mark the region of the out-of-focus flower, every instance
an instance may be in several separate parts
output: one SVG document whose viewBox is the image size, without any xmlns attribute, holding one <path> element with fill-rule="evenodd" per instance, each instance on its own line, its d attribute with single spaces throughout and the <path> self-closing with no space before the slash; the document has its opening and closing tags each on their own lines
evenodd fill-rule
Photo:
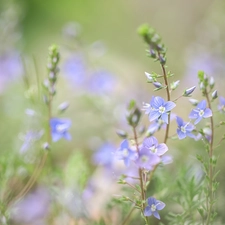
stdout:
<svg viewBox="0 0 225 225">
<path fill-rule="evenodd" d="M 23 138 L 24 141 L 23 144 L 20 149 L 20 153 L 22 153 L 22 154 L 26 152 L 27 152 L 28 149 L 32 147 L 32 145 L 34 142 L 39 140 L 42 136 L 44 132 L 43 131 L 43 130 L 39 131 L 28 131 L 24 137 Z"/>
<path fill-rule="evenodd" d="M 219 102 L 220 102 L 218 106 L 218 110 L 223 113 L 225 113 L 225 98 L 221 96 L 219 98 Z"/>
<path fill-rule="evenodd" d="M 195 124 L 199 123 L 200 122 L 202 118 L 207 118 L 212 116 L 212 112 L 211 109 L 207 108 L 206 107 L 206 100 L 202 100 L 204 101 L 199 102 L 196 108 L 192 110 L 189 116 L 190 119 L 196 119 L 194 123 Z"/>
<path fill-rule="evenodd" d="M 148 149 L 149 149 L 149 151 L 153 154 L 157 154 L 155 155 L 162 156 L 167 150 L 168 152 L 168 148 L 166 144 L 162 143 L 163 144 L 158 144 L 158 140 L 153 136 L 152 137 L 146 138 L 145 138 L 143 142 L 143 146 Z"/>
<path fill-rule="evenodd" d="M 69 81 L 74 85 L 78 85 L 78 86 L 83 84 L 85 80 L 87 75 L 87 71 L 84 59 L 83 58 L 81 55 L 77 54 L 78 55 L 73 55 L 65 61 L 64 68 L 63 66 L 63 71 L 68 78 Z"/>
<path fill-rule="evenodd" d="M 168 124 L 168 114 L 176 105 L 174 102 L 170 101 L 167 102 L 162 98 L 158 96 L 154 97 L 152 97 L 152 98 L 149 105 L 145 105 L 144 108 L 145 111 L 146 109 L 146 114 L 149 114 L 149 120 L 151 121 L 155 121 L 153 120 L 158 119 L 160 118 L 165 122 Z"/>
<path fill-rule="evenodd" d="M 139 152 L 138 155 L 138 157 L 136 161 L 135 161 L 139 168 L 142 168 L 150 171 L 154 169 L 155 165 L 157 165 L 161 160 L 159 156 L 155 154 L 152 154 L 149 150 L 148 148 L 144 147 L 142 147 Z"/>
<path fill-rule="evenodd" d="M 52 118 L 50 121 L 51 130 L 52 138 L 53 142 L 55 142 L 62 138 L 65 138 L 67 140 L 71 140 L 71 136 L 68 131 L 71 125 L 71 121 L 67 119 Z"/>
<path fill-rule="evenodd" d="M 117 155 L 119 159 L 124 160 L 124 164 L 127 166 L 129 166 L 131 161 L 134 161 L 137 157 L 137 152 L 131 149 L 129 146 L 128 140 L 125 139 L 121 144 L 120 147 L 117 152 Z"/>
<path fill-rule="evenodd" d="M 183 139 L 188 136 L 192 138 L 195 138 L 195 135 L 191 133 L 195 128 L 193 124 L 184 122 L 185 121 L 181 120 L 183 119 L 177 116 L 176 120 L 178 125 L 177 132 L 179 139 Z"/>
<path fill-rule="evenodd" d="M 30 193 L 27 195 L 20 201 L 13 206 L 12 209 L 11 216 L 12 214 L 12 220 L 19 224 L 30 224 L 38 221 L 41 222 L 47 216 L 50 203 L 50 196 L 47 191 L 43 188 L 39 188 L 34 191 L 34 192 Z"/>
<path fill-rule="evenodd" d="M 109 169 L 113 168 L 114 163 L 114 159 L 115 147 L 113 144 L 109 143 L 105 143 L 104 145 L 100 147 L 100 149 L 96 152 L 95 152 L 93 156 L 93 160 L 94 164 L 104 166 L 104 167 Z"/>
<path fill-rule="evenodd" d="M 115 77 L 109 72 L 105 70 L 98 70 L 93 73 L 88 81 L 87 87 L 89 92 L 90 90 L 92 93 L 99 94 L 106 94 L 110 93 L 114 90 L 116 82 Z"/>
<path fill-rule="evenodd" d="M 165 203 L 161 202 L 162 201 L 157 200 L 153 197 L 149 197 L 147 200 L 147 205 L 144 211 L 144 215 L 146 216 L 150 216 L 152 215 L 158 219 L 160 219 L 160 215 L 159 215 L 158 211 L 163 209 L 165 207 Z"/>
</svg>

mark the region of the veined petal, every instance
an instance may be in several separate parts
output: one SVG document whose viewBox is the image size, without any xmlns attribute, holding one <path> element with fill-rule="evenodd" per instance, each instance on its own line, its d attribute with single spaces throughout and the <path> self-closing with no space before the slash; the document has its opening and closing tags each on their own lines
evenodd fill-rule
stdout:
<svg viewBox="0 0 225 225">
<path fill-rule="evenodd" d="M 211 109 L 207 108 L 206 108 L 204 112 L 203 118 L 207 118 L 212 116 L 212 112 Z"/>
<path fill-rule="evenodd" d="M 178 138 L 180 139 L 184 139 L 186 136 L 185 132 L 184 134 L 180 129 L 177 129 Z"/>
<path fill-rule="evenodd" d="M 152 104 L 152 106 L 157 109 L 161 106 L 164 105 L 165 102 L 163 98 L 159 96 L 157 96 L 153 99 Z"/>
<path fill-rule="evenodd" d="M 169 101 L 167 102 L 166 102 L 164 106 L 165 106 L 167 112 L 172 110 L 176 105 L 174 102 L 170 101 Z"/>
<path fill-rule="evenodd" d="M 121 144 L 120 150 L 121 149 L 128 149 L 129 145 L 128 140 L 126 138 Z"/>
<path fill-rule="evenodd" d="M 195 119 L 199 116 L 198 115 L 195 110 L 192 110 L 190 114 L 189 113 L 189 118 L 191 119 Z"/>
<path fill-rule="evenodd" d="M 202 100 L 202 101 L 198 103 L 197 108 L 201 109 L 205 109 L 206 107 L 206 100 Z"/>
<path fill-rule="evenodd" d="M 154 136 L 150 136 L 152 137 L 146 138 L 144 139 L 143 144 L 145 146 L 148 148 L 152 147 L 154 145 L 158 145 L 158 141 Z"/>
<path fill-rule="evenodd" d="M 144 215 L 147 216 L 151 216 L 152 214 L 152 212 L 150 206 L 147 206 L 144 211 Z"/>
<path fill-rule="evenodd" d="M 168 149 L 168 148 L 166 144 L 162 143 L 163 144 L 159 144 L 157 147 L 157 155 L 161 156 L 162 155 L 169 150 Z"/>
<path fill-rule="evenodd" d="M 183 122 L 184 123 L 182 119 L 183 118 L 181 118 L 177 116 L 176 119 L 177 123 L 179 127 L 183 126 Z"/>
<path fill-rule="evenodd" d="M 160 220 L 160 216 L 158 212 L 156 211 L 154 211 L 153 214 L 154 217 Z"/>
<path fill-rule="evenodd" d="M 189 123 L 189 124 L 185 126 L 186 130 L 186 131 L 190 132 L 194 130 L 195 126 L 193 124 Z"/>
<path fill-rule="evenodd" d="M 168 114 L 167 113 L 163 113 L 161 116 L 161 118 L 164 122 L 168 124 Z"/>
<path fill-rule="evenodd" d="M 157 111 L 151 111 L 149 115 L 149 118 L 150 122 L 156 120 L 154 119 L 158 119 L 159 118 L 161 114 Z"/>
<path fill-rule="evenodd" d="M 196 125 L 198 123 L 202 120 L 202 117 L 199 116 L 195 121 L 194 124 Z"/>
<path fill-rule="evenodd" d="M 167 205 L 165 203 L 158 200 L 156 202 L 156 208 L 157 210 L 161 210 Z"/>
</svg>

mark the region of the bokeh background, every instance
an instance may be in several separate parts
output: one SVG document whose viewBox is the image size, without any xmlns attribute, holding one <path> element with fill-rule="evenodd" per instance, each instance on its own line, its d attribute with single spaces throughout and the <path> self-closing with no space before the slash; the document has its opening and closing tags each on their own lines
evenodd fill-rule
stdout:
<svg viewBox="0 0 225 225">
<path fill-rule="evenodd" d="M 154 27 L 162 37 L 167 49 L 168 70 L 175 74 L 172 80 L 181 80 L 180 86 L 174 93 L 174 99 L 186 88 L 197 84 L 197 71 L 203 70 L 210 76 L 214 76 L 220 96 L 224 96 L 225 52 L 225 1 L 200 0 L 196 1 L 175 0 L 171 1 L 161 0 L 141 1 L 131 0 L 115 1 L 91 0 L 82 1 L 76 0 L 50 0 L 46 1 L 30 0 L 0 0 L 0 143 L 1 203 L 3 209 L 5 196 L 16 196 L 31 175 L 36 165 L 45 136 L 43 125 L 46 109 L 42 101 L 41 84 L 47 74 L 46 65 L 49 46 L 54 43 L 60 46 L 60 71 L 53 113 L 55 117 L 68 118 L 73 122 L 70 130 L 72 141 L 61 140 L 53 144 L 50 157 L 43 172 L 30 191 L 18 205 L 10 205 L 9 213 L 1 211 L 2 225 L 5 217 L 10 217 L 10 224 L 85 224 L 82 218 L 90 218 L 94 221 L 99 221 L 101 217 L 105 218 L 107 224 L 117 224 L 124 216 L 119 215 L 120 210 L 113 205 L 108 205 L 108 200 L 120 190 L 115 179 L 116 175 L 108 167 L 115 164 L 106 152 L 117 150 L 121 141 L 116 134 L 116 128 L 129 130 L 125 120 L 125 113 L 128 102 L 133 98 L 141 108 L 143 102 L 150 101 L 154 87 L 146 82 L 145 71 L 161 73 L 159 65 L 146 57 L 145 46 L 136 31 L 140 24 L 147 23 Z M 160 196 L 172 203 L 172 195 L 170 191 L 173 181 L 181 174 L 179 169 L 181 165 L 185 174 L 198 172 L 200 167 L 195 158 L 196 153 L 203 151 L 201 143 L 193 143 L 190 147 L 190 140 L 176 141 L 169 141 L 170 153 L 173 157 L 173 163 L 158 173 L 163 178 L 156 183 L 162 188 Z M 192 106 L 184 99 L 178 103 L 174 112 L 186 120 Z M 218 192 L 223 200 L 225 182 L 223 176 L 224 170 L 222 148 L 217 149 L 221 157 L 218 164 L 222 171 L 218 178 L 221 184 Z M 225 224 L 225 219 L 222 208 L 224 204 L 222 200 L 218 202 L 219 214 L 218 224 Z M 57 106 L 65 101 L 71 103 L 64 115 L 58 114 Z M 129 224 L 137 224 L 138 218 L 137 212 Z M 200 92 L 196 91 L 192 97 L 202 99 Z M 171 132 L 171 136 L 176 132 L 174 123 Z M 143 124 L 149 125 L 147 118 L 143 118 Z M 218 113 L 218 121 L 223 120 L 223 116 Z M 129 206 L 122 211 L 125 215 L 129 210 Z M 163 139 L 163 131 L 156 136 Z M 160 182 L 167 182 L 167 188 Z M 159 224 L 153 218 L 152 224 Z M 163 215 L 167 214 L 170 209 L 166 209 Z M 194 172 L 189 169 L 197 167 Z M 217 102 L 213 105 L 217 110 Z M 156 191 L 153 186 L 152 195 Z M 179 211 L 175 206 L 172 210 Z"/>
</svg>

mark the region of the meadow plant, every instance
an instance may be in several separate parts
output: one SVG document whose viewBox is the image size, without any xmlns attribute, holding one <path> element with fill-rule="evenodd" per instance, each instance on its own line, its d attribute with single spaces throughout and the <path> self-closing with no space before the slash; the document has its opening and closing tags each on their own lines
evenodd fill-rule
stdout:
<svg viewBox="0 0 225 225">
<path fill-rule="evenodd" d="M 41 111 L 37 112 L 31 109 L 26 109 L 26 114 L 35 119 L 34 114 L 42 115 L 39 119 L 39 130 L 29 129 L 23 137 L 24 141 L 20 149 L 20 154 L 23 156 L 33 148 L 36 152 L 29 165 L 24 161 L 13 158 L 0 157 L 0 180 L 0 221 L 3 225 L 22 223 L 32 223 L 35 216 L 35 212 L 27 209 L 31 207 L 38 208 L 38 213 L 47 217 L 48 224 L 55 224 L 54 216 L 67 207 L 67 213 L 71 224 L 93 224 L 97 225 L 112 224 L 112 220 L 101 214 L 101 220 L 91 218 L 89 206 L 96 191 L 96 182 L 93 175 L 99 166 L 104 170 L 106 175 L 115 182 L 115 177 L 121 187 L 108 204 L 106 208 L 106 215 L 115 206 L 122 209 L 121 214 L 114 224 L 143 224 L 147 225 L 158 224 L 200 224 L 207 225 L 217 223 L 217 190 L 219 185 L 217 178 L 219 171 L 216 166 L 219 154 L 216 150 L 225 138 L 224 134 L 216 133 L 216 129 L 224 125 L 225 121 L 218 121 L 214 113 L 219 112 L 224 116 L 225 108 L 225 98 L 219 96 L 215 86 L 215 80 L 203 71 L 198 71 L 198 85 L 187 88 L 177 95 L 178 88 L 182 81 L 174 79 L 174 74 L 167 69 L 167 50 L 160 37 L 154 29 L 145 24 L 137 30 L 147 46 L 146 55 L 159 64 L 162 73 L 150 72 L 144 72 L 148 82 L 157 94 L 150 96 L 148 102 L 139 107 L 135 100 L 131 100 L 127 106 L 126 121 L 129 127 L 129 131 L 121 127 L 116 133 L 122 140 L 117 149 L 112 142 L 106 142 L 94 153 L 89 154 L 89 159 L 80 151 L 68 160 L 65 170 L 65 181 L 54 179 L 61 184 L 51 186 L 52 174 L 44 175 L 51 187 L 51 192 L 60 196 L 61 189 L 67 182 L 66 196 L 62 195 L 59 199 L 60 203 L 64 208 L 58 205 L 51 211 L 52 215 L 48 216 L 47 210 L 50 199 L 47 191 L 40 188 L 36 190 L 36 196 L 29 195 L 42 173 L 54 172 L 50 169 L 52 162 L 51 155 L 56 145 L 63 149 L 59 143 L 62 138 L 69 142 L 73 135 L 70 131 L 72 120 L 61 117 L 70 105 L 67 101 L 62 102 L 55 110 L 53 104 L 58 90 L 56 85 L 59 79 L 59 64 L 60 56 L 58 46 L 54 45 L 50 46 L 47 60 L 47 75 L 42 83 L 38 77 L 37 88 L 30 87 L 29 79 L 24 75 L 24 80 L 29 90 L 24 94 L 35 104 L 41 105 Z M 82 54 L 76 53 L 66 60 L 63 68 L 68 80 L 73 82 L 76 88 L 81 87 L 86 90 L 91 97 L 94 93 L 101 96 L 106 95 L 113 91 L 112 87 L 115 83 L 115 79 L 105 70 L 87 68 Z M 176 167 L 177 179 L 170 183 L 162 176 L 168 164 L 173 163 L 173 157 L 169 151 L 176 145 L 175 141 L 189 139 L 189 143 L 200 142 L 196 151 L 196 157 L 190 165 L 200 165 L 201 169 L 191 171 L 184 166 Z M 16 190 L 7 191 L 14 177 L 7 162 L 15 163 L 16 170 L 22 165 L 27 172 L 21 182 L 15 182 Z M 188 98 L 193 108 L 189 113 L 188 119 L 176 114 L 178 105 L 184 98 Z M 63 30 L 68 42 L 76 39 L 81 31 L 80 26 L 71 23 Z M 19 213 L 29 210 L 30 216 L 14 214 L 17 208 L 23 208 Z M 198 88 L 202 95 L 200 100 L 191 98 Z M 40 210 L 41 206 L 36 204 L 38 198 L 43 200 L 46 211 Z M 146 119 L 148 121 L 145 127 L 142 121 Z M 219 99 L 217 110 L 214 103 Z M 56 176 L 62 176 L 62 171 L 58 172 Z M 87 160 L 91 161 L 92 165 L 88 165 Z M 72 191 L 68 188 L 80 190 Z M 164 135 L 159 137 L 159 132 Z M 32 98 L 36 94 L 37 99 Z M 38 147 L 33 144 L 38 143 Z"/>
</svg>

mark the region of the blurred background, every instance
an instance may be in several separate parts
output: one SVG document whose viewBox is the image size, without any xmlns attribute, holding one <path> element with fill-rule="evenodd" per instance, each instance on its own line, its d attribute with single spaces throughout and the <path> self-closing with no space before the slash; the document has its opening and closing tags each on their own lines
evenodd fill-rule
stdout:
<svg viewBox="0 0 225 225">
<path fill-rule="evenodd" d="M 145 72 L 154 72 L 161 73 L 160 66 L 146 56 L 146 47 L 136 31 L 141 24 L 146 23 L 155 28 L 162 38 L 167 50 L 167 70 L 175 74 L 171 81 L 181 80 L 179 88 L 174 92 L 173 100 L 185 89 L 197 84 L 197 72 L 202 69 L 210 76 L 214 76 L 220 96 L 225 96 L 224 90 L 225 54 L 225 1 L 200 0 L 196 1 L 175 0 L 171 1 L 161 0 L 141 1 L 131 0 L 115 1 L 91 0 L 82 1 L 66 0 L 50 0 L 46 1 L 30 0 L 0 0 L 0 138 L 1 208 L 1 224 L 6 224 L 7 219 L 12 224 L 85 224 L 84 218 L 89 219 L 95 224 L 105 224 L 98 222 L 103 217 L 107 224 L 117 224 L 124 216 L 119 215 L 120 209 L 107 203 L 112 196 L 119 192 L 116 182 L 117 173 L 121 165 L 117 165 L 108 154 L 118 148 L 121 141 L 116 134 L 116 129 L 125 129 L 129 131 L 125 118 L 126 106 L 131 99 L 135 99 L 141 108 L 143 102 L 150 102 L 154 87 L 146 82 Z M 44 170 L 29 192 L 19 203 L 5 206 L 5 199 L 13 199 L 26 183 L 34 170 L 41 153 L 40 147 L 45 140 L 44 122 L 46 110 L 42 100 L 41 83 L 47 75 L 46 65 L 49 47 L 53 42 L 60 47 L 60 71 L 57 86 L 57 94 L 53 103 L 53 117 L 66 118 L 73 122 L 69 131 L 72 137 L 71 141 L 62 140 L 52 145 L 51 155 Z M 172 203 L 173 193 L 170 193 L 173 181 L 181 173 L 176 169 L 183 164 L 185 173 L 199 174 L 195 170 L 190 172 L 190 168 L 196 167 L 199 172 L 199 166 L 194 157 L 201 147 L 202 143 L 194 143 L 190 150 L 189 140 L 175 142 L 171 140 L 168 144 L 174 162 L 158 173 L 163 178 L 154 182 L 162 188 L 159 196 Z M 175 112 L 187 121 L 192 106 L 185 100 L 178 102 Z M 70 106 L 64 114 L 58 114 L 57 107 L 61 102 L 69 102 Z M 224 178 L 221 172 L 218 178 L 220 182 L 219 195 L 224 196 Z M 225 224 L 225 217 L 219 207 L 218 224 Z M 137 212 L 129 224 L 137 224 L 138 218 Z M 200 92 L 196 91 L 192 97 L 202 99 Z M 177 131 L 175 122 L 171 129 L 171 136 Z M 150 122 L 143 116 L 143 123 L 147 128 Z M 222 171 L 225 170 L 222 159 L 218 163 Z M 155 135 L 163 141 L 163 131 Z M 122 209 L 124 215 L 130 210 L 127 206 Z M 218 122 L 224 117 L 218 113 Z M 162 216 L 167 214 L 170 209 L 165 209 Z M 224 206 L 222 200 L 217 206 Z M 152 224 L 159 224 L 153 218 Z M 154 186 L 150 193 L 154 196 Z M 163 90 L 159 95 L 165 96 Z M 217 102 L 213 105 L 217 110 Z M 168 187 L 162 184 L 166 182 Z M 175 205 L 174 210 L 178 210 Z"/>
</svg>

